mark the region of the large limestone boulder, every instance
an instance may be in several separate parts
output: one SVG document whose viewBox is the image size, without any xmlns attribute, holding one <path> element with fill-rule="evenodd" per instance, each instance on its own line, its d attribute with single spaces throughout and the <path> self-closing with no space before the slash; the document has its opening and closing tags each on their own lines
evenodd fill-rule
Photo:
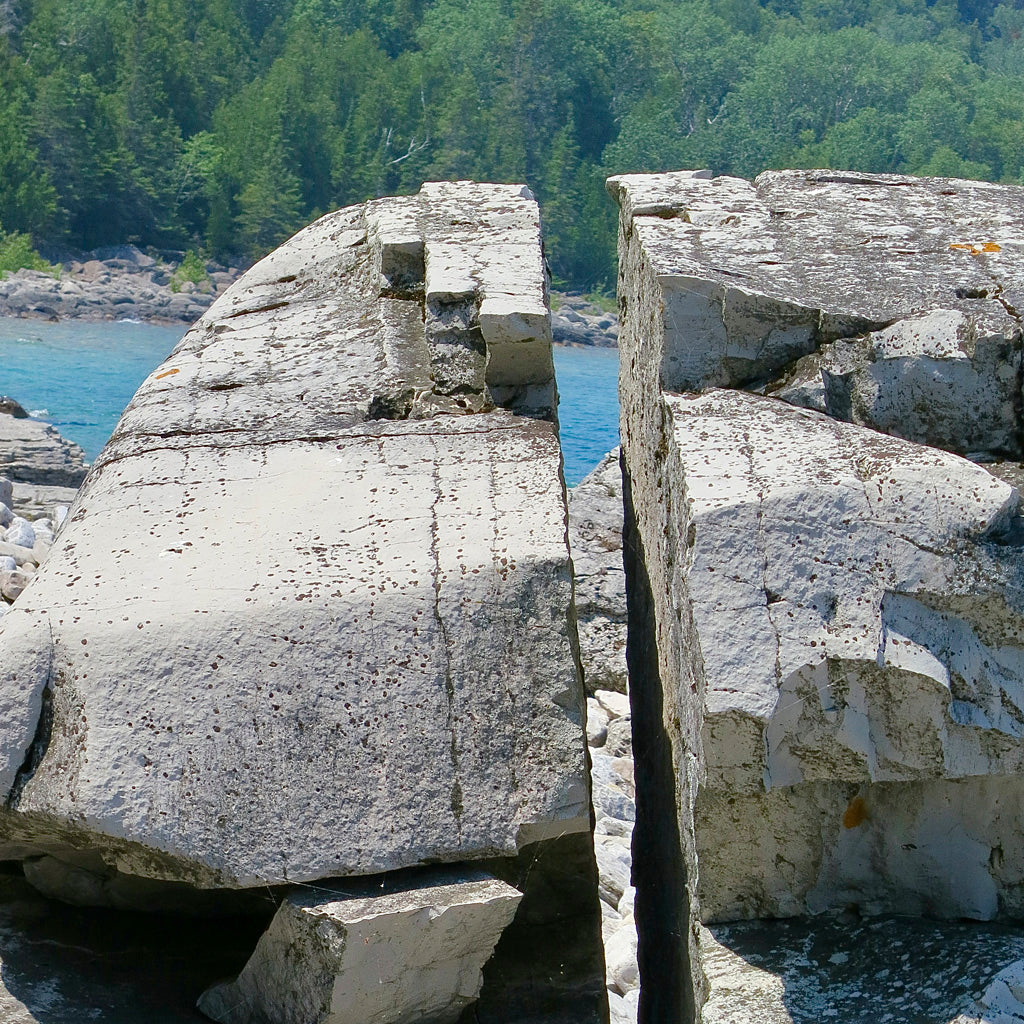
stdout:
<svg viewBox="0 0 1024 1024">
<path fill-rule="evenodd" d="M 641 982 L 640 1020 L 696 1019 L 709 992 L 698 922 L 844 909 L 986 919 L 1020 915 L 1017 897 L 1024 873 L 1014 839 L 1024 807 L 1020 694 L 1024 693 L 1024 590 L 1019 465 L 980 467 L 949 452 L 985 459 L 1019 458 L 1023 191 L 980 183 L 824 172 L 773 172 L 749 182 L 681 173 L 611 179 L 620 207 L 621 398 L 630 674 L 637 794 L 634 862 Z"/>
<path fill-rule="evenodd" d="M 591 825 L 578 657 L 537 204 L 521 186 L 426 185 L 418 196 L 375 202 L 327 215 L 263 260 L 218 301 L 139 390 L 83 487 L 48 561 L 0 628 L 0 789 L 5 799 L 0 857 L 68 859 L 80 874 L 82 848 L 123 874 L 202 887 L 254 887 L 486 858 L 503 878 L 566 843 L 580 880 L 537 914 L 564 947 L 557 922 L 572 920 L 581 967 L 562 988 L 596 1016 L 602 1000 L 595 862 L 577 851 Z M 551 994 L 524 968 L 522 989 Z M 558 972 L 543 962 L 535 977 Z"/>
</svg>

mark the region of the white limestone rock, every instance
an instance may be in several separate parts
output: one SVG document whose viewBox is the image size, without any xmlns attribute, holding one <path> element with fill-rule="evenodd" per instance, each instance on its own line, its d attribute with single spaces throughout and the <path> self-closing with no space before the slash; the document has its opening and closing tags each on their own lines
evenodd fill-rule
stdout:
<svg viewBox="0 0 1024 1024">
<path fill-rule="evenodd" d="M 486 297 L 523 295 L 501 306 L 510 323 L 484 376 L 461 392 L 438 393 L 424 319 L 423 271 L 404 299 L 383 291 L 374 224 L 392 207 L 389 199 L 329 214 L 270 255 L 222 296 L 140 388 L 74 505 L 42 570 L 0 630 L 0 686 L 9 727 L 3 734 L 0 787 L 9 804 L 0 826 L 3 850 L 58 851 L 64 843 L 92 848 L 123 873 L 228 888 L 383 871 L 429 862 L 515 856 L 526 845 L 588 830 L 590 815 L 583 728 L 584 703 L 571 608 L 572 584 L 556 423 L 518 410 L 552 401 L 549 336 L 511 341 L 545 287 L 536 205 L 517 186 L 436 185 L 406 200 L 427 255 L 459 250 L 475 291 L 456 311 L 479 336 L 478 309 Z M 534 342 L 548 346 L 546 361 L 525 357 Z M 525 379 L 509 374 L 523 352 Z"/>
<path fill-rule="evenodd" d="M 622 491 L 619 451 L 618 447 L 607 454 L 593 471 L 568 493 L 570 550 L 573 558 L 576 591 L 575 595 L 582 660 L 588 693 L 599 689 L 626 692 L 627 686 L 625 654 L 626 640 L 626 615 L 625 582 L 622 564 Z"/>
<path fill-rule="evenodd" d="M 769 172 L 752 183 L 726 178 L 695 181 L 689 173 L 625 176 L 608 183 L 620 204 L 620 388 L 633 737 L 644 756 L 638 763 L 636 902 L 648 1020 L 677 1019 L 701 1008 L 709 992 L 696 932 L 699 920 L 813 913 L 854 904 L 864 910 L 986 918 L 1017 915 L 1024 864 L 1013 838 L 1022 806 L 1024 659 L 1024 528 L 1014 466 L 987 471 L 948 454 L 822 416 L 822 412 L 986 458 L 1018 454 L 1022 190 L 1006 186 L 820 171 Z M 804 409 L 741 392 L 684 393 L 719 385 L 772 391 Z"/>
<path fill-rule="evenodd" d="M 767 389 L 776 397 L 888 433 L 973 457 L 1021 458 L 1019 415 L 1021 402 L 1019 333 L 987 333 L 968 315 L 958 310 L 938 310 L 899 321 L 889 328 L 852 339 L 837 340 L 797 362 L 789 378 Z"/>
<path fill-rule="evenodd" d="M 772 380 L 789 363 L 833 340 L 875 330 L 937 310 L 960 312 L 967 320 L 967 334 L 989 339 L 993 351 L 1005 345 L 1015 366 L 1020 364 L 1024 194 L 1019 187 L 967 181 L 829 171 L 769 171 L 752 182 L 726 177 L 699 180 L 689 172 L 614 177 L 608 183 L 621 208 L 622 239 L 636 252 L 660 299 L 657 311 L 643 299 L 644 315 L 656 319 L 657 350 L 651 353 L 666 389 L 685 390 L 710 386 L 744 386 Z M 640 295 L 626 283 L 627 317 Z"/>
<path fill-rule="evenodd" d="M 285 899 L 237 980 L 215 986 L 203 994 L 198 1004 L 203 1013 L 222 1024 L 246 1024 L 259 1019 L 281 1024 L 415 1024 L 422 1021 L 450 1024 L 478 997 L 482 982 L 481 970 L 518 907 L 522 894 L 502 881 L 479 873 L 460 876 L 451 872 L 431 874 L 409 886 L 383 893 L 351 895 L 318 891 Z"/>
<path fill-rule="evenodd" d="M 873 913 L 891 911 L 986 919 L 1015 912 L 1024 866 L 1010 839 L 1022 800 L 997 783 L 1024 768 L 1024 575 L 1018 541 L 1022 502 L 1016 490 L 972 463 L 757 396 L 715 391 L 702 396 L 666 396 L 670 454 L 664 477 L 684 555 L 657 570 L 672 575 L 670 592 L 686 596 L 692 633 L 675 656 L 696 667 L 702 762 L 693 826 L 700 865 L 699 897 L 704 920 L 813 912 L 857 902 Z"/>
<path fill-rule="evenodd" d="M 605 945 L 609 987 L 623 995 L 630 991 L 639 987 L 639 979 L 636 956 L 637 952 L 637 933 L 632 918 L 624 921 L 613 933 Z"/>
</svg>

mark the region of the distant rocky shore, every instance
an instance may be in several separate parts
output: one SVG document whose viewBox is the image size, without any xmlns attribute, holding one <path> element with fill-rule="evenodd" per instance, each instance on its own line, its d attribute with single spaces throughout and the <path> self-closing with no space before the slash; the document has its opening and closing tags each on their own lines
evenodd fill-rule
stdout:
<svg viewBox="0 0 1024 1024">
<path fill-rule="evenodd" d="M 58 320 L 132 320 L 173 324 L 190 324 L 200 317 L 226 288 L 241 275 L 242 270 L 207 260 L 203 279 L 197 282 L 181 278 L 180 258 L 147 253 L 130 244 L 70 256 L 57 254 L 55 266 L 60 268 L 58 275 L 24 269 L 0 279 L 0 316 Z M 618 337 L 618 319 L 616 313 L 604 311 L 585 296 L 556 292 L 552 297 L 552 332 L 554 344 L 594 347 L 616 347 Z"/>
<path fill-rule="evenodd" d="M 188 324 L 199 318 L 212 303 L 242 272 L 238 269 L 207 261 L 198 281 L 185 279 L 181 272 L 181 260 L 146 254 L 131 244 L 96 251 L 58 262 L 59 276 L 33 270 L 21 270 L 0 280 L 0 316 L 52 319 L 125 320 Z"/>
<path fill-rule="evenodd" d="M 565 293 L 553 293 L 551 299 L 552 336 L 555 344 L 578 346 L 614 348 L 618 343 L 618 320 L 617 313 L 605 311 L 584 296 Z"/>
</svg>

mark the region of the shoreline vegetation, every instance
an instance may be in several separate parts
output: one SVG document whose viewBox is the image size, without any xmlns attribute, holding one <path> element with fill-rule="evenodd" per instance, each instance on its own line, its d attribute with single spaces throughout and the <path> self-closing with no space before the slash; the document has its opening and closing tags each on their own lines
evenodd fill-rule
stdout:
<svg viewBox="0 0 1024 1024">
<path fill-rule="evenodd" d="M 380 196 L 413 194 L 425 180 L 527 182 L 540 204 L 554 286 L 581 293 L 615 288 L 615 214 L 603 184 L 608 175 L 689 167 L 751 179 L 766 168 L 823 168 L 1024 182 L 1024 11 L 1019 0 L 401 0 L 85 0 L 69 6 L 54 0 L 0 0 L 0 233 L 26 234 L 47 260 L 51 245 L 89 250 L 126 241 L 144 249 L 202 251 L 226 267 L 248 265 L 320 213 Z"/>
</svg>

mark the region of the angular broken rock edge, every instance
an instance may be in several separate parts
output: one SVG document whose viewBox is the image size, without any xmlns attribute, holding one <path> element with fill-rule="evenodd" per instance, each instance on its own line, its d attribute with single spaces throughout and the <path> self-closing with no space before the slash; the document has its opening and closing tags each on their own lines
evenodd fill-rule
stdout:
<svg viewBox="0 0 1024 1024">
<path fill-rule="evenodd" d="M 417 196 L 377 201 L 325 216 L 267 257 L 216 302 L 142 386 L 94 466 L 46 563 L 0 629 L 0 678 L 6 695 L 0 725 L 0 787 L 6 795 L 0 857 L 28 863 L 27 877 L 52 896 L 145 908 L 167 899 L 209 907 L 200 890 L 247 889 L 469 861 L 523 892 L 522 904 L 485 972 L 478 1019 L 602 1020 L 607 1012 L 583 722 L 585 709 L 574 617 L 546 289 L 536 204 L 521 186 L 426 184 Z"/>
<path fill-rule="evenodd" d="M 1024 307 L 1024 189 L 986 183 L 823 172 L 768 172 L 753 182 L 680 173 L 615 177 L 608 184 L 620 204 L 620 375 L 630 672 L 637 787 L 635 873 L 643 1020 L 696 1019 L 716 980 L 704 967 L 700 923 L 844 909 L 976 918 L 1020 917 L 1024 859 L 1015 840 L 1024 819 L 1024 519 L 1021 514 L 1021 311 Z"/>
</svg>

